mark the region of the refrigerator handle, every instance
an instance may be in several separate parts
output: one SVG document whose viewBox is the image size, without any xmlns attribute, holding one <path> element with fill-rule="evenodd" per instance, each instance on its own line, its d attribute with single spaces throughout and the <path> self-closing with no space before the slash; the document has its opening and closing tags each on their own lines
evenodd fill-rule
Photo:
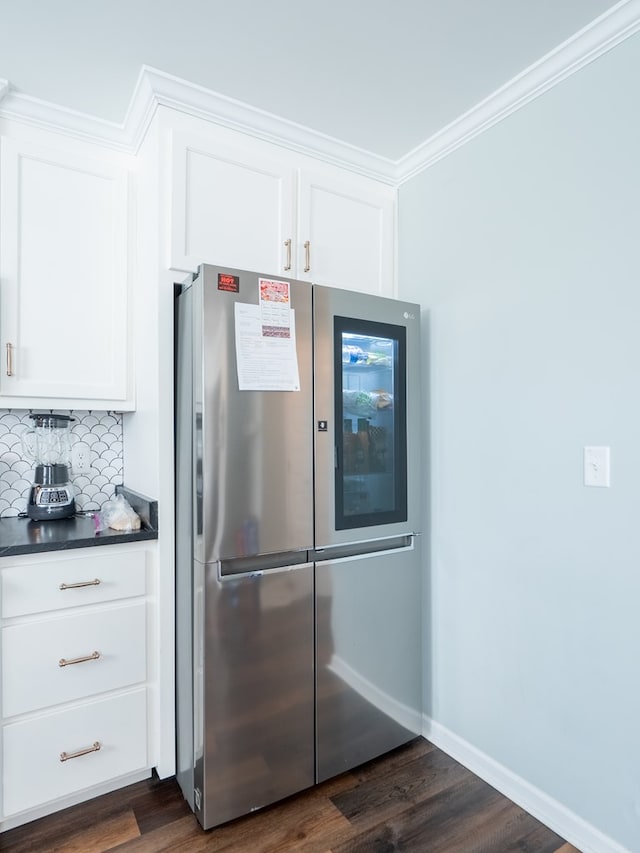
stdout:
<svg viewBox="0 0 640 853">
<path fill-rule="evenodd" d="M 309 548 L 297 551 L 229 558 L 217 561 L 217 574 L 220 581 L 232 578 L 236 578 L 241 575 L 256 575 L 271 571 L 282 571 L 307 564 L 309 560 Z"/>
</svg>

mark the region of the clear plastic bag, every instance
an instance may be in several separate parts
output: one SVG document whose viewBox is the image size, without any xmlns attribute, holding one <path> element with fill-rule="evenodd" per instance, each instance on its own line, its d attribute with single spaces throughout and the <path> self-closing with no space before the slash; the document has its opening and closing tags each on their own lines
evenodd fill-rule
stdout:
<svg viewBox="0 0 640 853">
<path fill-rule="evenodd" d="M 102 507 L 101 514 L 104 524 L 113 529 L 121 531 L 131 531 L 140 529 L 141 525 L 140 518 L 123 495 L 116 495 L 114 499 L 106 502 Z"/>
</svg>

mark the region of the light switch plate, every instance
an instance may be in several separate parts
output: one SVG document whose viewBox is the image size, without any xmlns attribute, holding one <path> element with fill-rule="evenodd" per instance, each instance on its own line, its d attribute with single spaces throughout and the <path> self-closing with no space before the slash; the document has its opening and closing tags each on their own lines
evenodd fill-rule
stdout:
<svg viewBox="0 0 640 853">
<path fill-rule="evenodd" d="M 610 448 L 607 446 L 584 446 L 584 486 L 610 487 Z"/>
</svg>

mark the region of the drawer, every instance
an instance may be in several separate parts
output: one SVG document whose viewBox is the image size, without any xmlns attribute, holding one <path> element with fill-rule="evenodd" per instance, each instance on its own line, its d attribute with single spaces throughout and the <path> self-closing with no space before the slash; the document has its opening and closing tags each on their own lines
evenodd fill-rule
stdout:
<svg viewBox="0 0 640 853">
<path fill-rule="evenodd" d="M 85 549 L 81 557 L 68 556 L 62 559 L 8 567 L 1 571 L 2 596 L 2 616 L 6 618 L 107 601 L 146 594 L 145 552 L 141 550 L 105 552 L 106 548 L 96 548 L 100 553 L 88 557 Z"/>
<path fill-rule="evenodd" d="M 6 627 L 2 631 L 2 700 L 3 716 L 7 717 L 146 681 L 146 606 L 144 600 L 131 604 L 79 614 Z M 60 666 L 60 660 L 71 661 L 89 656 L 98 651 L 100 657 Z"/>
<path fill-rule="evenodd" d="M 146 690 L 142 689 L 25 721 L 8 724 L 3 728 L 3 761 L 4 812 L 7 816 L 126 774 L 145 769 L 147 765 Z M 71 755 L 91 747 L 98 742 L 101 749 L 61 761 L 61 753 Z"/>
</svg>

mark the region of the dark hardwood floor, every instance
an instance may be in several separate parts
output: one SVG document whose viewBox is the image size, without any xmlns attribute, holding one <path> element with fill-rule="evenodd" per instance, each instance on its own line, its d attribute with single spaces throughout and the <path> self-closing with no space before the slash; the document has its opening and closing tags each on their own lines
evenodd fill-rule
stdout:
<svg viewBox="0 0 640 853">
<path fill-rule="evenodd" d="M 389 754 L 255 814 L 207 832 L 200 830 L 175 781 L 152 778 L 1 834 L 0 849 L 4 853 L 135 853 L 159 853 L 163 851 L 240 851 L 248 853 L 275 853 L 279 851 L 301 851 L 305 853 L 391 853 L 396 850 L 423 853 L 575 853 L 579 851 L 423 738 Z"/>
</svg>

